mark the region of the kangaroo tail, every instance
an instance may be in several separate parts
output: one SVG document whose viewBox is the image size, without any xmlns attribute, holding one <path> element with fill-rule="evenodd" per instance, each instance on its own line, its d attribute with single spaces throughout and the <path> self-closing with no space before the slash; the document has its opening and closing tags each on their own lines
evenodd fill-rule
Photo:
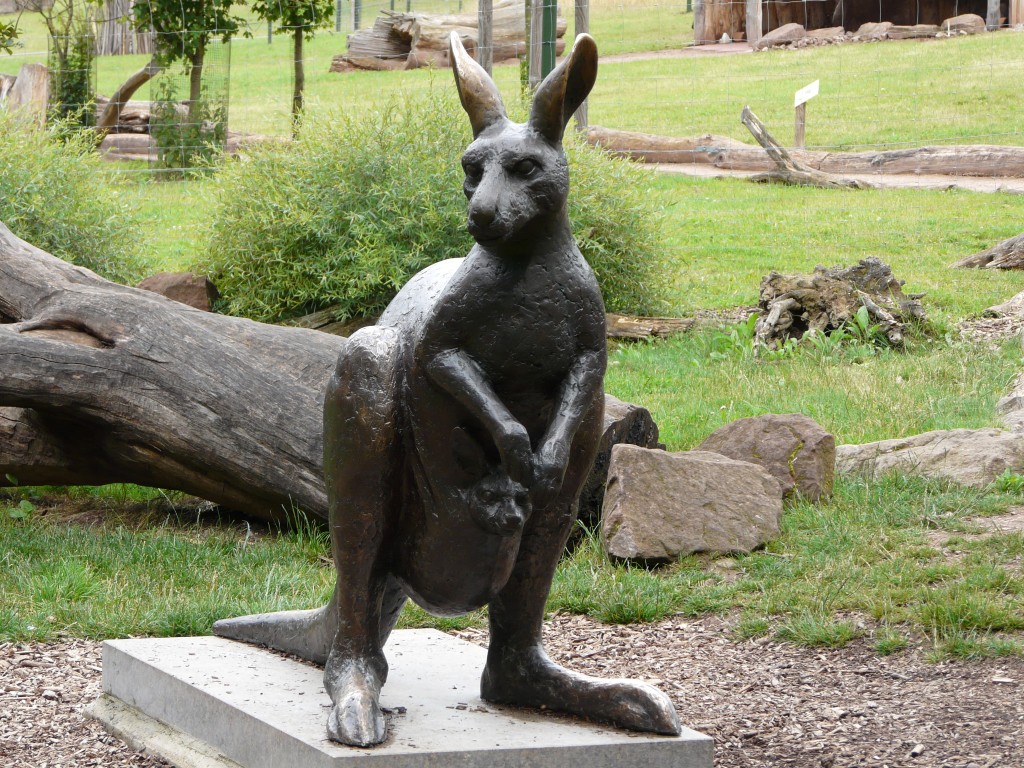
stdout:
<svg viewBox="0 0 1024 768">
<path fill-rule="evenodd" d="M 332 601 L 322 608 L 310 610 L 300 610 L 251 615 L 217 621 L 213 626 L 213 633 L 219 636 L 253 644 L 261 645 L 295 655 L 303 659 L 322 665 L 326 662 L 338 627 L 337 610 Z"/>
</svg>

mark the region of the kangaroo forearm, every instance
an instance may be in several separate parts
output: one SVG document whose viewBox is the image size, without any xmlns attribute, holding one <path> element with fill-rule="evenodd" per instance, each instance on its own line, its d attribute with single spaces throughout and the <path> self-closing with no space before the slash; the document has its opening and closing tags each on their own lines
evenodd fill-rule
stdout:
<svg viewBox="0 0 1024 768">
<path fill-rule="evenodd" d="M 565 378 L 559 392 L 559 397 L 554 416 L 545 432 L 544 443 L 550 444 L 559 443 L 567 450 L 590 406 L 601 390 L 604 368 L 602 355 L 597 352 L 584 354 Z"/>
<path fill-rule="evenodd" d="M 484 373 L 473 359 L 460 350 L 447 350 L 431 357 L 424 367 L 427 374 L 432 380 L 479 419 L 500 446 L 500 435 L 508 424 L 518 422 L 497 395 Z"/>
</svg>

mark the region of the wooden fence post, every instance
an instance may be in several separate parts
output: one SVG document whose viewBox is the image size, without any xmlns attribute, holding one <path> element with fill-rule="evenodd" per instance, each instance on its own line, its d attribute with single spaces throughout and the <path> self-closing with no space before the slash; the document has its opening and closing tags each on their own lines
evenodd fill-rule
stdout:
<svg viewBox="0 0 1024 768">
<path fill-rule="evenodd" d="M 542 23 L 542 0 L 527 0 L 530 4 L 530 30 L 528 68 L 529 73 L 528 80 L 531 90 L 536 88 L 542 80 L 541 69 Z"/>
<path fill-rule="evenodd" d="M 478 62 L 488 74 L 492 74 L 493 58 L 493 5 L 492 0 L 479 0 L 478 9 L 478 34 L 477 57 Z"/>
<path fill-rule="evenodd" d="M 694 45 L 700 45 L 706 42 L 705 35 L 705 0 L 696 0 L 694 11 L 693 29 L 694 31 Z"/>
<path fill-rule="evenodd" d="M 575 0 L 575 34 L 589 33 L 589 0 Z M 577 130 L 585 133 L 588 126 L 588 101 L 585 99 L 575 113 L 575 126 Z"/>
<path fill-rule="evenodd" d="M 990 31 L 997 29 L 999 27 L 1000 9 L 1000 0 L 988 0 L 986 22 L 986 29 Z"/>
<path fill-rule="evenodd" d="M 746 6 L 746 21 L 745 25 L 746 39 L 753 46 L 761 39 L 762 19 L 762 0 L 745 0 Z"/>
</svg>

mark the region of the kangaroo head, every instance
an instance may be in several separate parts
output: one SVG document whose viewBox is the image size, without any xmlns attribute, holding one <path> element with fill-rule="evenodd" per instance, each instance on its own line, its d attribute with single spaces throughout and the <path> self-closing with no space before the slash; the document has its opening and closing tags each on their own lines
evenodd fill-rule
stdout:
<svg viewBox="0 0 1024 768">
<path fill-rule="evenodd" d="M 499 92 L 492 79 L 465 50 L 457 34 L 453 32 L 450 39 L 451 57 L 460 99 L 472 125 L 474 140 L 463 154 L 462 163 L 466 174 L 464 190 L 468 200 L 468 230 L 481 245 L 497 247 L 543 236 L 549 230 L 567 226 L 566 205 L 569 183 L 568 167 L 562 145 L 564 131 L 571 117 L 588 95 L 596 80 L 597 68 L 597 49 L 593 39 L 585 34 L 578 37 L 570 54 L 539 86 L 533 100 L 529 120 L 523 125 L 508 120 Z"/>
</svg>

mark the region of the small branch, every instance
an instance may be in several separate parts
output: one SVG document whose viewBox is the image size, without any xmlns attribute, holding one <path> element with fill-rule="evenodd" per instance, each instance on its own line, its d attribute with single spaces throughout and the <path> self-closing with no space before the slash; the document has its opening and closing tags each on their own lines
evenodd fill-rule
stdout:
<svg viewBox="0 0 1024 768">
<path fill-rule="evenodd" d="M 875 188 L 874 184 L 825 173 L 808 167 L 795 161 L 787 151 L 768 131 L 763 123 L 752 112 L 746 105 L 741 114 L 741 121 L 748 129 L 756 140 L 764 149 L 776 165 L 776 170 L 750 177 L 752 181 L 811 186 L 825 188 L 851 188 L 860 189 Z"/>
</svg>

